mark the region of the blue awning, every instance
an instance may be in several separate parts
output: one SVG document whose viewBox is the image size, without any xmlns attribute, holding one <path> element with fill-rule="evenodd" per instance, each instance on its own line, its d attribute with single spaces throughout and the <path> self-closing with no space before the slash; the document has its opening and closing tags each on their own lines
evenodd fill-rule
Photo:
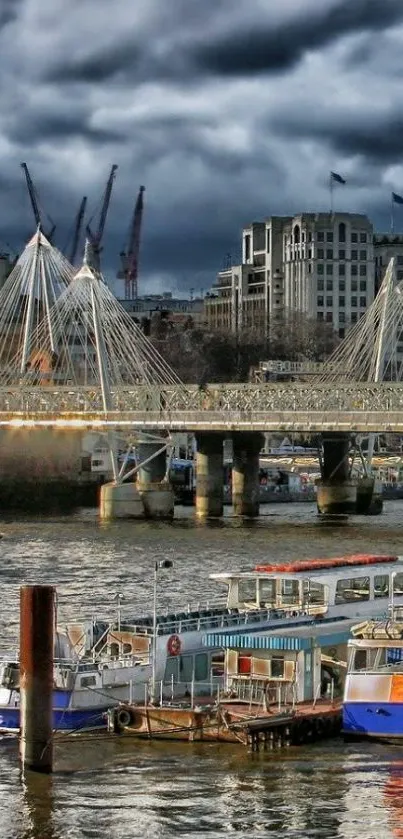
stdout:
<svg viewBox="0 0 403 839">
<path fill-rule="evenodd" d="M 203 636 L 202 643 L 208 647 L 217 647 L 237 649 L 283 650 L 288 651 L 310 650 L 312 643 L 311 638 L 301 638 L 290 636 L 283 636 L 251 634 L 236 634 L 213 633 Z"/>
</svg>

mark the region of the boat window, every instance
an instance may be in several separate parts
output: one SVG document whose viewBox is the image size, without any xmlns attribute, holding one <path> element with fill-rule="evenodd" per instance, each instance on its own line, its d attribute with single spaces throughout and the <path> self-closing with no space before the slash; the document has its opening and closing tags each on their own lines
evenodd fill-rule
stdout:
<svg viewBox="0 0 403 839">
<path fill-rule="evenodd" d="M 96 677 L 94 676 L 83 676 L 85 677 L 81 677 L 81 687 L 91 687 L 96 685 Z"/>
<path fill-rule="evenodd" d="M 358 601 L 369 600 L 370 587 L 369 582 L 369 577 L 356 577 L 352 578 L 342 579 L 337 582 L 335 604 L 356 602 Z"/>
<path fill-rule="evenodd" d="M 123 653 L 124 655 L 131 654 L 132 652 L 132 644 L 130 643 L 124 643 L 123 646 Z"/>
<path fill-rule="evenodd" d="M 395 594 L 403 594 L 403 573 L 396 573 L 396 576 L 394 577 L 393 588 Z"/>
<path fill-rule="evenodd" d="M 403 661 L 403 648 L 388 648 L 387 653 L 387 664 L 391 664 L 398 663 Z"/>
<path fill-rule="evenodd" d="M 385 597 L 389 596 L 389 575 L 376 575 L 374 578 L 374 594 L 375 598 L 380 597 Z"/>
<path fill-rule="evenodd" d="M 238 586 L 238 595 L 240 604 L 247 604 L 256 605 L 257 593 L 257 584 L 256 579 L 240 579 Z"/>
<path fill-rule="evenodd" d="M 299 601 L 299 581 L 297 580 L 282 579 L 281 584 L 281 600 L 283 604 L 293 604 Z"/>
<path fill-rule="evenodd" d="M 275 658 L 271 659 L 271 678 L 284 678 L 284 657 L 280 658 Z"/>
<path fill-rule="evenodd" d="M 354 655 L 353 670 L 362 670 L 366 668 L 367 664 L 367 650 L 363 649 L 356 649 Z"/>
<path fill-rule="evenodd" d="M 110 654 L 112 658 L 118 658 L 119 654 L 119 647 L 118 643 L 111 643 L 110 648 Z"/>
<path fill-rule="evenodd" d="M 191 682 L 193 678 L 193 656 L 189 655 L 180 656 L 180 682 Z"/>
<path fill-rule="evenodd" d="M 211 659 L 211 675 L 214 677 L 219 677 L 224 675 L 224 671 L 225 653 L 222 651 L 217 653 L 213 653 Z"/>
<path fill-rule="evenodd" d="M 179 661 L 178 657 L 171 656 L 167 658 L 165 669 L 164 682 L 171 682 L 173 677 L 174 681 L 179 681 Z"/>
<path fill-rule="evenodd" d="M 195 655 L 195 668 L 194 675 L 195 681 L 208 681 L 208 657 L 207 653 L 201 653 Z"/>
<path fill-rule="evenodd" d="M 325 605 L 328 600 L 328 588 L 319 583 L 308 580 L 303 580 L 303 601 L 304 605 L 314 604 L 321 605 Z"/>
<path fill-rule="evenodd" d="M 276 579 L 260 579 L 258 583 L 259 589 L 259 598 L 260 606 L 264 607 L 266 606 L 268 607 L 274 605 L 276 600 Z"/>
</svg>

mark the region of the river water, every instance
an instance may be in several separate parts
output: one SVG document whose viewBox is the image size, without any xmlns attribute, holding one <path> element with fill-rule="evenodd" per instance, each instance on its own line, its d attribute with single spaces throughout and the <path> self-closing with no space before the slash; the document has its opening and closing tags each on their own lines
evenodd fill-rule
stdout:
<svg viewBox="0 0 403 839">
<path fill-rule="evenodd" d="M 195 744 L 132 743 L 103 736 L 56 740 L 54 775 L 50 778 L 36 776 L 20 777 L 16 741 L 9 737 L 0 738 L 0 839 L 73 839 L 106 837 L 110 839 L 161 839 L 234 836 L 252 839 L 267 836 L 277 839 L 385 839 L 403 836 L 403 750 L 396 746 L 365 744 L 346 745 L 340 740 L 274 753 L 248 754 L 244 747 Z M 314 504 L 267 505 L 257 523 L 243 524 L 232 518 L 230 508 L 224 521 L 204 526 L 194 522 L 192 509 L 178 509 L 173 524 L 137 522 L 99 526 L 95 513 L 89 510 L 65 519 L 1 521 L 1 647 L 14 647 L 17 643 L 19 586 L 23 583 L 55 583 L 59 591 L 59 622 L 85 615 L 111 616 L 116 608 L 113 595 L 123 592 L 122 613 L 151 609 L 153 561 L 170 557 L 175 565 L 160 577 L 159 607 L 197 601 L 219 593 L 208 573 L 267 561 L 362 552 L 403 553 L 403 502 L 388 502 L 382 518 L 357 518 L 342 525 L 326 525 L 316 519 Z"/>
</svg>

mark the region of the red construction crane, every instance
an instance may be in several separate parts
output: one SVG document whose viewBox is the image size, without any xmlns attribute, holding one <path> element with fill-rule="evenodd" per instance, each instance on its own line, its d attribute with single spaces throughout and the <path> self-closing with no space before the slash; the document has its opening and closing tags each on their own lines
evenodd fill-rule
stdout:
<svg viewBox="0 0 403 839">
<path fill-rule="evenodd" d="M 87 201 L 87 197 L 85 195 L 82 199 L 75 221 L 73 239 L 71 249 L 68 258 L 71 264 L 74 265 L 79 245 L 81 233 L 83 222 Z"/>
<path fill-rule="evenodd" d="M 144 185 L 140 187 L 132 217 L 127 250 L 122 252 L 120 255 L 122 262 L 122 272 L 119 272 L 118 277 L 123 278 L 125 282 L 125 299 L 137 299 L 138 293 L 138 269 L 143 209 L 144 205 L 143 196 L 145 189 Z"/>
<path fill-rule="evenodd" d="M 26 163 L 21 163 L 21 167 L 23 170 L 25 175 L 27 186 L 32 208 L 36 224 L 42 231 L 48 240 L 51 242 L 56 228 L 56 226 L 48 215 L 47 217 L 52 226 L 48 233 L 46 233 L 43 227 L 42 217 L 40 212 L 38 195 L 30 174 L 28 167 Z"/>
<path fill-rule="evenodd" d="M 110 174 L 108 179 L 103 197 L 98 225 L 95 233 L 93 233 L 88 223 L 86 230 L 91 243 L 95 262 L 95 266 L 99 271 L 100 263 L 101 243 L 103 236 L 106 220 L 109 208 L 112 190 L 115 177 L 118 167 L 115 163 L 111 168 Z"/>
</svg>

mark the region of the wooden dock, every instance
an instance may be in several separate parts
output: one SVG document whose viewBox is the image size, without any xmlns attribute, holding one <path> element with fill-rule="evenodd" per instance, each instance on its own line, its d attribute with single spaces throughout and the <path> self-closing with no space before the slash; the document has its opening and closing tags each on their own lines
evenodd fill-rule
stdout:
<svg viewBox="0 0 403 839">
<path fill-rule="evenodd" d="M 228 700 L 218 704 L 208 704 L 180 707 L 172 705 L 154 706 L 122 705 L 108 711 L 108 728 L 111 733 L 145 739 L 239 743 L 255 751 L 293 745 L 299 745 L 339 735 L 341 722 L 341 704 L 322 700 L 315 704 L 311 702 L 298 704 L 295 708 L 263 710 L 261 706 L 257 707 L 237 701 Z"/>
</svg>

